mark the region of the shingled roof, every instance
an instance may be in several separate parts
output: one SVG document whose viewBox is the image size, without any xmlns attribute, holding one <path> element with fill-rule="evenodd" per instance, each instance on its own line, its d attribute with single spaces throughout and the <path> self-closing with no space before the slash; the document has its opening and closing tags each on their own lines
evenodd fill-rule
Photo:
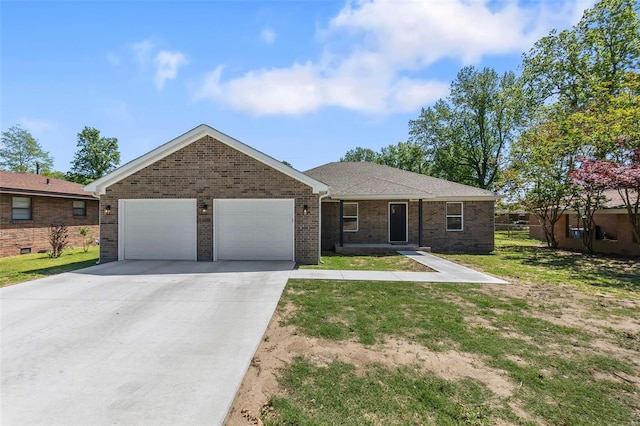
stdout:
<svg viewBox="0 0 640 426">
<path fill-rule="evenodd" d="M 83 185 L 75 183 L 31 173 L 22 173 L 16 172 L 0 171 L 0 193 L 15 194 L 23 194 L 56 197 L 69 198 L 95 199 L 97 198 L 83 191 Z"/>
<path fill-rule="evenodd" d="M 620 209 L 625 208 L 625 204 L 619 192 L 613 189 L 603 191 L 603 196 L 606 198 L 603 208 L 608 209 Z M 631 191 L 631 197 L 635 196 L 635 192 Z"/>
<path fill-rule="evenodd" d="M 306 171 L 305 174 L 328 185 L 330 198 L 337 199 L 427 199 L 450 200 L 495 200 L 501 197 L 490 191 L 420 174 L 369 162 L 333 162 Z"/>
</svg>

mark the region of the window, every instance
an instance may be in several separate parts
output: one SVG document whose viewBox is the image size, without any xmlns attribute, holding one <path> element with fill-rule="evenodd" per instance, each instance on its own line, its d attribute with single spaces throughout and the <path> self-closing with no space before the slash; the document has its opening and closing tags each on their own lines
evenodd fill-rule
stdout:
<svg viewBox="0 0 640 426">
<path fill-rule="evenodd" d="M 12 220 L 32 220 L 31 198 L 27 197 L 12 197 Z"/>
<path fill-rule="evenodd" d="M 86 201 L 80 200 L 74 200 L 73 203 L 73 217 L 86 217 Z"/>
<path fill-rule="evenodd" d="M 343 203 L 343 228 L 344 232 L 358 232 L 358 203 L 351 202 L 349 203 Z"/>
<path fill-rule="evenodd" d="M 447 231 L 463 231 L 463 202 L 446 202 L 446 223 Z"/>
</svg>

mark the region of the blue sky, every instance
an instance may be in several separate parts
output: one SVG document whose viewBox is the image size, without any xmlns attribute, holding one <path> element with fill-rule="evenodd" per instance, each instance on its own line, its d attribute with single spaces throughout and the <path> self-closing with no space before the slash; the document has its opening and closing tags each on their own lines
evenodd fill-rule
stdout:
<svg viewBox="0 0 640 426">
<path fill-rule="evenodd" d="M 447 95 L 449 84 L 463 65 L 517 70 L 522 53 L 553 28 L 566 28 L 578 22 L 585 8 L 592 7 L 593 0 L 513 1 L 450 0 L 286 1 L 199 1 L 195 2 L 121 1 L 1 1 L 0 8 L 0 124 L 3 131 L 18 123 L 31 132 L 55 159 L 55 169 L 67 172 L 76 149 L 77 134 L 85 126 L 95 127 L 105 136 L 118 138 L 123 164 L 203 123 L 213 127 L 303 171 L 340 158 L 348 150 L 358 146 L 375 149 L 407 139 L 408 121 L 417 118 L 422 108 Z"/>
</svg>

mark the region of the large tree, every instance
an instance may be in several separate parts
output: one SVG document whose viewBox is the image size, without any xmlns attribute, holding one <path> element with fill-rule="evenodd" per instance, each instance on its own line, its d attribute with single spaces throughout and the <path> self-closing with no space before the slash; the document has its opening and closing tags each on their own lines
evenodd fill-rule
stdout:
<svg viewBox="0 0 640 426">
<path fill-rule="evenodd" d="M 85 127 L 77 136 L 77 145 L 78 149 L 75 154 L 71 169 L 68 175 L 69 179 L 77 183 L 86 184 L 103 176 L 117 167 L 120 162 L 120 154 L 118 148 L 118 142 L 117 138 L 101 137 L 99 130 L 89 127 Z"/>
<path fill-rule="evenodd" d="M 495 189 L 511 142 L 516 139 L 522 128 L 522 120 L 526 107 L 519 83 L 512 71 L 500 75 L 492 68 L 477 69 L 470 66 L 462 69 L 451 85 L 451 93 L 447 98 L 437 101 L 433 107 L 423 108 L 419 118 L 409 122 L 409 141 L 422 147 L 426 157 L 426 163 L 431 165 L 427 173 L 450 180 L 487 189 Z"/>
<path fill-rule="evenodd" d="M 50 171 L 53 167 L 53 159 L 48 152 L 44 151 L 38 141 L 29 132 L 17 124 L 2 133 L 0 148 L 0 169 L 18 172 L 30 172 L 35 173 L 39 167 L 41 171 Z"/>
<path fill-rule="evenodd" d="M 556 232 L 556 225 L 571 204 L 575 193 L 570 176 L 568 172 L 574 167 L 576 159 L 576 150 L 572 139 L 568 138 L 561 123 L 555 120 L 551 111 L 546 111 L 530 123 L 528 128 L 512 146 L 510 167 L 505 173 L 504 181 L 512 196 L 528 211 L 534 214 L 540 223 L 548 247 L 558 248 L 558 242 Z"/>
<path fill-rule="evenodd" d="M 524 202 L 541 219 L 549 245 L 556 245 L 553 225 L 564 210 L 570 205 L 579 210 L 586 220 L 583 226 L 587 229 L 593 226 L 593 214 L 602 205 L 601 193 L 608 183 L 603 182 L 605 169 L 620 158 L 617 141 L 622 137 L 626 140 L 637 140 L 638 128 L 637 77 L 635 73 L 640 65 L 640 25 L 637 2 L 628 0 L 603 0 L 586 12 L 577 25 L 561 32 L 553 31 L 538 41 L 522 60 L 524 91 L 531 100 L 532 109 L 541 120 L 535 121 L 513 148 L 510 178 L 516 185 Z M 584 234 L 587 249 L 592 249 L 593 231 Z M 584 158 L 584 163 L 577 161 L 578 156 Z"/>
<path fill-rule="evenodd" d="M 395 145 L 391 145 L 382 148 L 376 160 L 377 163 L 386 165 L 392 167 L 417 173 L 424 174 L 428 172 L 429 168 L 426 162 L 426 158 L 424 150 L 417 144 L 409 142 L 400 142 Z"/>
<path fill-rule="evenodd" d="M 637 70 L 640 65 L 640 20 L 638 16 L 638 3 L 633 0 L 602 0 L 591 9 L 586 11 L 579 23 L 570 29 L 559 32 L 555 30 L 535 43 L 533 47 L 523 58 L 523 78 L 530 90 L 531 95 L 536 97 L 539 103 L 552 101 L 561 103 L 565 109 L 571 113 L 581 110 L 593 97 L 595 92 L 603 87 L 612 95 L 616 95 L 627 71 Z"/>
<path fill-rule="evenodd" d="M 369 148 L 356 147 L 355 149 L 352 149 L 346 152 L 344 156 L 340 158 L 340 162 L 376 162 L 379 154 L 373 150 Z"/>
</svg>

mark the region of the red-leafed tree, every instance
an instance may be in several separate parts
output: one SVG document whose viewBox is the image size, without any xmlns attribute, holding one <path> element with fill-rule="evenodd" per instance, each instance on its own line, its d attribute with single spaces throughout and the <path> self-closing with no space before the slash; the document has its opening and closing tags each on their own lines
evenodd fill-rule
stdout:
<svg viewBox="0 0 640 426">
<path fill-rule="evenodd" d="M 621 138 L 618 145 L 623 155 L 622 159 L 617 165 L 611 176 L 613 187 L 617 190 L 621 197 L 627 211 L 633 233 L 634 241 L 640 245 L 640 148 L 636 148 L 632 147 L 631 142 L 626 138 Z"/>
<path fill-rule="evenodd" d="M 617 161 L 598 160 L 592 158 L 582 159 L 579 167 L 569 173 L 576 192 L 573 206 L 577 212 L 583 228 L 583 243 L 589 252 L 593 251 L 593 240 L 595 225 L 593 215 L 607 201 L 602 193 L 607 189 L 614 189 L 618 191 L 627 211 L 634 239 L 640 245 L 640 148 L 634 148 L 627 138 L 619 137 Z"/>
<path fill-rule="evenodd" d="M 582 234 L 582 241 L 584 246 L 588 252 L 593 252 L 593 246 L 595 226 L 594 216 L 596 211 L 602 208 L 607 200 L 603 194 L 605 190 L 614 186 L 614 182 L 612 178 L 613 171 L 617 169 L 616 164 L 605 160 L 598 160 L 591 158 L 580 158 L 580 166 L 570 172 L 571 181 L 576 191 L 576 195 L 573 201 L 573 206 L 577 213 L 583 229 Z"/>
</svg>

